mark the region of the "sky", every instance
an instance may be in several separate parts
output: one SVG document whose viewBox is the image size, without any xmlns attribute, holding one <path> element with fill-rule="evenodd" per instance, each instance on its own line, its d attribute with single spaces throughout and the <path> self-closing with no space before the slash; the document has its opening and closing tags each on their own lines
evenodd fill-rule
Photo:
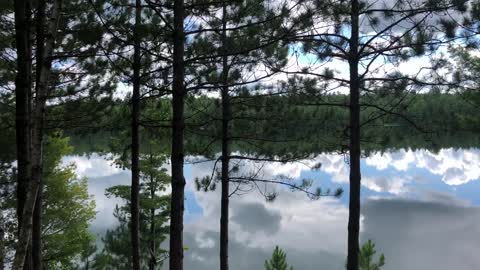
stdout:
<svg viewBox="0 0 480 270">
<path fill-rule="evenodd" d="M 376 153 L 362 160 L 362 201 L 361 242 L 371 239 L 375 242 L 378 251 L 385 254 L 386 260 L 385 270 L 406 269 L 415 270 L 434 269 L 438 270 L 465 269 L 475 269 L 480 260 L 476 253 L 480 248 L 480 195 L 480 149 L 443 149 L 436 153 L 425 150 L 411 151 L 403 150 L 386 153 Z M 282 187 L 265 187 L 278 192 L 279 196 L 274 202 L 268 202 L 256 192 L 231 197 L 230 230 L 230 261 L 232 270 L 263 269 L 263 264 L 277 245 L 286 251 L 289 263 L 296 269 L 308 270 L 312 269 L 344 269 L 346 254 L 348 208 L 348 166 L 344 156 L 332 153 L 320 155 L 313 160 L 284 164 L 274 163 L 264 164 L 262 173 L 265 178 L 285 175 L 297 179 L 314 179 L 314 185 L 324 188 L 344 187 L 345 193 L 340 199 L 326 198 L 311 200 L 301 193 L 288 190 Z M 193 179 L 211 173 L 213 163 L 205 162 L 184 167 L 187 180 L 184 239 L 188 249 L 185 253 L 185 269 L 218 269 L 220 204 L 220 192 L 200 192 L 195 190 Z M 114 167 L 100 156 L 93 155 L 89 158 L 77 156 L 66 157 L 64 163 L 76 161 L 78 175 L 89 177 L 89 192 L 94 195 L 97 203 L 97 219 L 91 224 L 92 231 L 100 235 L 117 224 L 111 212 L 118 201 L 104 197 L 104 188 L 118 184 L 129 184 L 130 173 Z M 240 173 L 246 173 L 259 166 L 251 161 L 240 165 Z M 317 170 L 310 169 L 317 161 L 323 165 Z"/>
</svg>

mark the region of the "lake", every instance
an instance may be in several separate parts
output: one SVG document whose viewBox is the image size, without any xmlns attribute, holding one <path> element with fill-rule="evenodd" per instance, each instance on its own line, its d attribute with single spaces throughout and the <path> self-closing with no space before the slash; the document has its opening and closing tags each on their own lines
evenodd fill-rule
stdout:
<svg viewBox="0 0 480 270">
<path fill-rule="evenodd" d="M 362 159 L 362 202 L 361 241 L 374 240 L 378 253 L 384 253 L 386 258 L 385 270 L 407 269 L 412 270 L 434 269 L 439 270 L 464 269 L 476 269 L 480 262 L 477 252 L 480 248 L 480 207 L 480 149 L 475 148 L 465 149 L 444 148 L 436 152 L 425 150 L 400 150 L 372 153 Z M 258 189 L 231 196 L 230 217 L 230 252 L 231 270 L 263 269 L 264 260 L 269 258 L 276 244 L 286 251 L 289 264 L 299 270 L 328 269 L 335 270 L 345 269 L 348 210 L 348 159 L 344 154 L 326 153 L 309 160 L 292 163 L 267 163 L 243 162 L 239 166 L 240 173 L 247 174 L 258 170 L 263 179 L 274 178 L 281 175 L 297 179 L 312 179 L 315 186 L 334 189 L 340 187 L 346 191 L 339 199 L 328 197 L 312 200 L 300 192 L 293 192 L 285 186 L 259 185 Z M 220 210 L 220 190 L 208 192 L 197 191 L 193 179 L 212 174 L 213 161 L 196 163 L 202 158 L 190 158 L 191 163 L 184 166 L 187 180 L 184 236 L 187 249 L 185 253 L 185 269 L 209 270 L 218 268 L 218 249 Z M 120 200 L 105 198 L 105 188 L 115 185 L 130 183 L 130 173 L 115 167 L 101 156 L 94 154 L 88 158 L 84 156 L 67 156 L 63 162 L 76 162 L 78 175 L 88 177 L 89 192 L 94 195 L 97 205 L 97 216 L 90 228 L 99 237 L 118 223 L 112 212 Z M 259 191 L 276 191 L 279 195 L 274 202 L 267 202 Z M 319 169 L 311 169 L 316 163 L 322 163 Z"/>
</svg>

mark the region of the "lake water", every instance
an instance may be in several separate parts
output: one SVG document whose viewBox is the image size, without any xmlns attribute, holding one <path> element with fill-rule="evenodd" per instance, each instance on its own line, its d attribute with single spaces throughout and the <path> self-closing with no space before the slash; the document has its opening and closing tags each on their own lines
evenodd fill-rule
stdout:
<svg viewBox="0 0 480 270">
<path fill-rule="evenodd" d="M 386 260 L 385 270 L 407 269 L 412 270 L 425 270 L 478 269 L 480 244 L 480 149 L 443 149 L 436 153 L 426 150 L 403 150 L 374 154 L 362 159 L 362 211 L 361 234 L 362 242 L 371 239 L 375 242 L 378 251 L 385 254 Z M 294 192 L 283 186 L 259 186 L 278 193 L 278 198 L 273 202 L 268 202 L 255 190 L 231 198 L 230 235 L 230 261 L 232 270 L 263 269 L 264 260 L 270 257 L 276 244 L 287 252 L 289 263 L 297 270 L 324 269 L 339 270 L 344 268 L 346 254 L 348 207 L 348 161 L 344 155 L 332 153 L 320 155 L 313 160 L 285 164 L 244 162 L 240 167 L 240 174 L 261 170 L 262 179 L 284 175 L 297 179 L 314 179 L 314 186 L 320 186 L 325 189 L 342 187 L 346 192 L 338 199 L 325 197 L 318 200 L 310 200 L 305 194 Z M 196 191 L 193 179 L 212 174 L 213 161 L 186 165 L 185 170 L 187 180 L 184 239 L 188 249 L 185 253 L 185 269 L 205 270 L 218 269 L 218 238 L 220 214 L 220 190 L 209 192 Z M 76 161 L 78 175 L 89 177 L 89 192 L 95 196 L 97 207 L 97 218 L 90 227 L 99 236 L 117 224 L 112 212 L 119 200 L 107 199 L 104 194 L 105 188 L 114 185 L 130 183 L 130 173 L 110 165 L 110 162 L 95 154 L 89 158 L 81 156 L 68 156 L 64 162 Z M 322 165 L 318 170 L 310 168 L 319 161 Z"/>
</svg>

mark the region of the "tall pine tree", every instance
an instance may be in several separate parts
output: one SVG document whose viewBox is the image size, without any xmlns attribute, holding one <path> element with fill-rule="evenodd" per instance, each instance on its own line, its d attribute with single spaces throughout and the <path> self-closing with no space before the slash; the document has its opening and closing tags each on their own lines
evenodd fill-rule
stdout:
<svg viewBox="0 0 480 270">
<path fill-rule="evenodd" d="M 435 82 L 423 80 L 421 72 L 414 74 L 403 74 L 396 69 L 398 63 L 414 57 L 423 55 L 429 50 L 435 50 L 439 46 L 453 40 L 436 26 L 445 24 L 440 22 L 442 13 L 455 10 L 464 10 L 466 1 L 429 1 L 425 2 L 411 1 L 384 1 L 372 3 L 358 0 L 348 1 L 307 1 L 297 9 L 297 19 L 304 22 L 305 28 L 289 38 L 293 43 L 295 50 L 303 51 L 303 61 L 314 58 L 323 62 L 337 61 L 349 69 L 347 74 L 337 71 L 329 67 L 323 68 L 313 65 L 306 65 L 296 71 L 287 71 L 288 74 L 301 74 L 307 78 L 304 85 L 295 85 L 297 93 L 309 98 L 308 105 L 342 107 L 348 110 L 349 120 L 342 133 L 347 134 L 346 143 L 348 150 L 350 172 L 349 179 L 350 184 L 348 234 L 348 251 L 347 270 L 358 270 L 359 252 L 361 171 L 360 166 L 362 133 L 362 128 L 373 120 L 360 117 L 362 109 L 366 107 L 380 111 L 373 118 L 377 119 L 386 114 L 392 114 L 405 120 L 417 127 L 414 123 L 402 115 L 400 105 L 406 96 L 398 98 L 392 95 L 397 100 L 388 102 L 386 106 L 379 106 L 370 102 L 376 89 L 387 82 L 406 83 L 413 91 Z M 342 103 L 329 103 L 324 94 L 342 88 L 349 92 L 349 99 Z"/>
</svg>

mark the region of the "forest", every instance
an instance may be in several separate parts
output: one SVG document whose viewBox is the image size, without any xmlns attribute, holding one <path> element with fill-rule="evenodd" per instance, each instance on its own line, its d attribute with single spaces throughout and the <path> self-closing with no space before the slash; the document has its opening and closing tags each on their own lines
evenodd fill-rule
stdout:
<svg viewBox="0 0 480 270">
<path fill-rule="evenodd" d="M 468 165 L 449 171 L 433 170 L 445 178 L 459 171 L 472 171 L 469 180 L 478 180 L 476 152 L 480 146 L 480 1 L 474 0 L 1 0 L 0 10 L 0 270 L 149 269 L 194 270 L 188 260 L 208 261 L 197 269 L 229 269 L 310 270 L 316 259 L 315 249 L 304 246 L 311 266 L 299 266 L 298 254 L 283 248 L 285 241 L 260 234 L 251 236 L 231 235 L 238 230 L 240 212 L 265 235 L 275 228 L 273 212 L 259 216 L 238 206 L 243 197 L 275 205 L 285 190 L 307 198 L 310 204 L 344 203 L 345 215 L 342 226 L 341 250 L 335 269 L 360 270 L 400 269 L 388 262 L 398 259 L 384 245 L 364 236 L 371 204 L 364 190 L 371 182 L 368 158 L 385 153 L 443 153 L 448 149 L 471 151 L 475 154 L 455 154 L 456 159 L 470 159 Z M 308 171 L 319 171 L 330 165 L 320 157 L 336 154 L 345 168 L 345 180 L 318 184 L 317 177 L 295 177 L 280 172 L 270 175 L 264 171 L 273 163 L 279 171 L 293 164 L 308 164 Z M 128 183 L 118 180 L 101 190 L 102 198 L 92 195 L 95 179 L 80 172 L 90 170 L 128 172 Z M 205 241 L 207 233 L 195 232 L 195 215 L 207 215 L 208 206 L 215 209 L 213 236 Z M 101 232 L 92 229 L 108 204 L 113 226 Z M 291 228 L 312 239 L 328 253 L 329 246 L 320 237 L 301 228 Z M 268 256 L 251 264 L 254 256 L 248 257 L 258 248 L 268 249 Z M 191 192 L 218 194 L 208 205 Z M 192 173 L 194 166 L 211 165 L 202 176 Z M 81 163 L 98 157 L 110 165 L 104 168 L 100 160 L 89 167 Z M 214 247 L 214 257 L 198 255 L 210 246 Z M 386 168 L 394 162 L 382 158 L 376 168 Z M 326 213 L 310 212 L 305 219 L 315 220 Z M 254 244 L 254 238 L 268 237 L 268 245 Z M 238 242 L 243 242 L 250 251 L 239 252 Z M 383 185 L 369 187 L 381 195 Z M 387 179 L 384 186 L 397 189 Z M 284 227 L 287 219 L 282 216 L 279 220 Z"/>
</svg>

